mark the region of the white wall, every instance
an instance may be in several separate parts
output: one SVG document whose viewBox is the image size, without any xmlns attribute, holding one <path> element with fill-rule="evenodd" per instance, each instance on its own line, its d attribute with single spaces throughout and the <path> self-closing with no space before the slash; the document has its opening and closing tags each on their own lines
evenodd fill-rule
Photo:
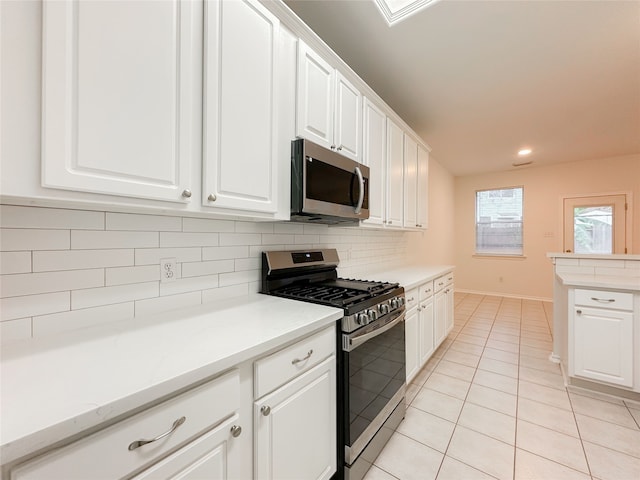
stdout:
<svg viewBox="0 0 640 480">
<path fill-rule="evenodd" d="M 503 172 L 455 178 L 455 214 L 456 288 L 469 291 L 547 299 L 552 299 L 553 271 L 551 262 L 546 256 L 547 252 L 562 252 L 562 197 L 567 196 L 583 196 L 606 193 L 629 193 L 631 200 L 628 216 L 631 240 L 628 245 L 629 253 L 640 253 L 640 155 L 565 163 L 552 166 L 531 167 Z M 524 257 L 520 259 L 475 256 L 475 191 L 480 190 L 513 186 L 524 186 Z"/>
</svg>

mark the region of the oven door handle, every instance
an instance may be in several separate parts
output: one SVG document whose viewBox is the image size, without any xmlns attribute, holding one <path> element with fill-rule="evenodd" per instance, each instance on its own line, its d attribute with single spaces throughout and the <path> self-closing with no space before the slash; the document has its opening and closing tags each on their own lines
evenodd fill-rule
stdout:
<svg viewBox="0 0 640 480">
<path fill-rule="evenodd" d="M 367 341 L 379 335 L 384 333 L 394 327 L 405 319 L 405 311 L 404 309 L 397 314 L 396 318 L 383 326 L 372 331 L 362 334 L 354 336 L 344 335 L 343 338 L 343 351 L 350 352 Z"/>
</svg>

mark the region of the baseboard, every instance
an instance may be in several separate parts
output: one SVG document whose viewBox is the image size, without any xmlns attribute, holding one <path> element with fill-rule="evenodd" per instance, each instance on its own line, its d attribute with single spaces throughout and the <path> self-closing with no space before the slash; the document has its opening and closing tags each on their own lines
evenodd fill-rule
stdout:
<svg viewBox="0 0 640 480">
<path fill-rule="evenodd" d="M 490 296 L 504 297 L 509 298 L 514 298 L 526 300 L 530 300 L 548 302 L 552 303 L 553 299 L 551 298 L 539 297 L 520 295 L 492 292 L 476 291 L 472 290 L 460 289 L 456 288 L 455 291 L 457 293 L 463 293 L 479 295 Z"/>
</svg>

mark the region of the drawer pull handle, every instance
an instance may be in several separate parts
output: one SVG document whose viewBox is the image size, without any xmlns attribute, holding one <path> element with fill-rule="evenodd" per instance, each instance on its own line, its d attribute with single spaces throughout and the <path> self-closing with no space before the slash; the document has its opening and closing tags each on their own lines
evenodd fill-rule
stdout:
<svg viewBox="0 0 640 480">
<path fill-rule="evenodd" d="M 307 361 L 311 356 L 313 352 L 313 349 L 312 349 L 310 350 L 309 350 L 306 356 L 301 359 L 297 359 L 292 360 L 291 364 L 295 365 L 299 363 Z"/>
<path fill-rule="evenodd" d="M 415 300 L 414 297 L 409 297 L 411 298 L 407 299 L 407 302 L 413 302 Z"/>
<path fill-rule="evenodd" d="M 269 415 L 271 410 L 269 406 L 267 405 L 263 405 L 260 410 L 263 416 L 267 416 Z"/>
<path fill-rule="evenodd" d="M 579 309 L 577 310 L 576 311 L 577 314 L 582 314 L 582 310 Z"/>
<path fill-rule="evenodd" d="M 234 438 L 237 438 L 242 433 L 242 429 L 241 426 L 237 425 L 233 425 L 230 430 L 231 433 Z"/>
<path fill-rule="evenodd" d="M 186 421 L 186 417 L 183 416 L 176 420 L 175 420 L 171 428 L 167 431 L 165 433 L 161 434 L 154 438 L 149 440 L 143 440 L 145 439 L 135 441 L 130 444 L 127 449 L 131 451 L 150 443 L 155 442 L 171 434 L 181 425 Z"/>
<path fill-rule="evenodd" d="M 602 299 L 595 297 L 591 297 L 591 300 L 603 303 L 610 303 L 615 302 L 615 299 Z"/>
</svg>

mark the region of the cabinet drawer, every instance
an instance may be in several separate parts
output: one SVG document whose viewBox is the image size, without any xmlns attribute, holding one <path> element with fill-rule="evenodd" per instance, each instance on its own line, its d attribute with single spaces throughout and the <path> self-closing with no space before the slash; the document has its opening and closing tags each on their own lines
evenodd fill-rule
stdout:
<svg viewBox="0 0 640 480">
<path fill-rule="evenodd" d="M 454 277 L 453 272 L 450 272 L 446 274 L 436 278 L 434 281 L 434 291 L 437 292 L 441 290 L 446 286 L 452 284 L 454 280 Z"/>
<path fill-rule="evenodd" d="M 420 302 L 432 296 L 434 292 L 434 283 L 435 282 L 431 281 L 421 285 L 419 288 L 419 298 Z"/>
<path fill-rule="evenodd" d="M 418 305 L 420 298 L 420 287 L 416 287 L 409 290 L 405 292 L 406 308 L 407 312 L 409 312 Z"/>
<path fill-rule="evenodd" d="M 254 367 L 254 397 L 258 398 L 282 385 L 298 375 L 318 364 L 335 352 L 336 338 L 335 328 L 333 325 L 325 329 L 277 352 L 255 362 Z"/>
<path fill-rule="evenodd" d="M 233 414 L 239 408 L 239 375 L 237 371 L 233 371 L 206 384 L 182 394 L 51 453 L 47 453 L 12 470 L 10 479 L 15 480 L 48 479 L 106 479 L 121 478 L 159 459 L 167 453 Z M 161 439 L 130 450 L 132 443 L 139 440 L 155 438 L 169 431 L 183 416 L 185 420 L 170 433 Z"/>
<path fill-rule="evenodd" d="M 629 311 L 633 309 L 633 294 L 628 292 L 609 291 L 582 289 L 576 289 L 574 303 L 577 305 L 597 307 L 605 307 L 610 309 L 629 310 Z"/>
</svg>

